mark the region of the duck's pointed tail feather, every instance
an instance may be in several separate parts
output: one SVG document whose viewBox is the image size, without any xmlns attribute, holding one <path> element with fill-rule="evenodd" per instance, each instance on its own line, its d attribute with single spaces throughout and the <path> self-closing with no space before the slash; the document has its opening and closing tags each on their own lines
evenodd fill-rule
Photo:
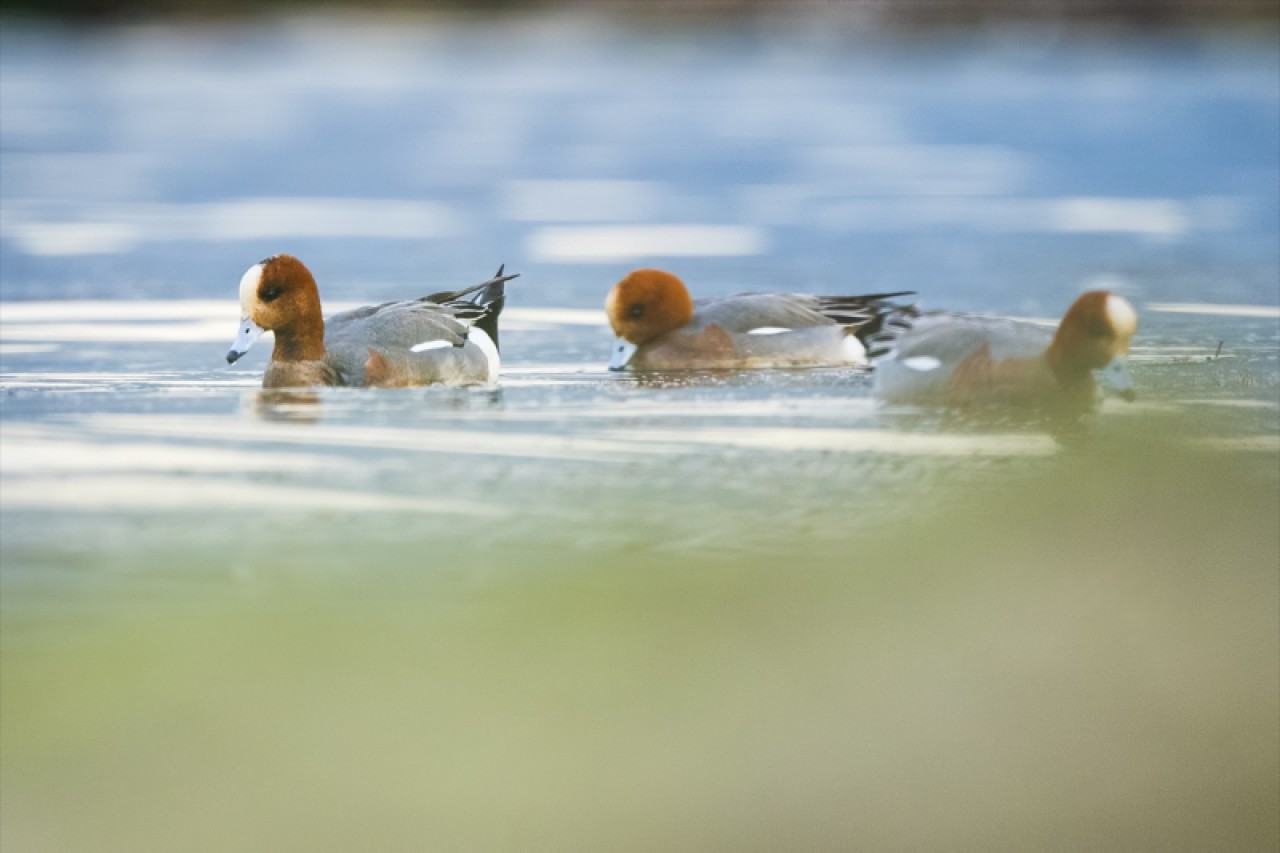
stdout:
<svg viewBox="0 0 1280 853">
<path fill-rule="evenodd" d="M 501 265 L 491 281 L 472 295 L 469 301 L 483 308 L 484 312 L 476 319 L 473 325 L 486 333 L 492 341 L 495 348 L 500 352 L 498 319 L 505 304 L 505 282 L 517 276 L 503 276 L 505 265 Z"/>
<path fill-rule="evenodd" d="M 505 263 L 492 278 L 461 290 L 436 293 L 422 299 L 453 308 L 457 318 L 485 332 L 494 343 L 495 348 L 500 348 L 499 341 L 498 320 L 505 303 L 505 284 L 520 274 L 505 274 Z"/>
</svg>

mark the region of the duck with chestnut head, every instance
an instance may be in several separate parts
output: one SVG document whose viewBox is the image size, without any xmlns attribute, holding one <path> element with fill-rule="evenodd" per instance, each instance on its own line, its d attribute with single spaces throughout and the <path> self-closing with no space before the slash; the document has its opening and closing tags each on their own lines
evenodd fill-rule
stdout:
<svg viewBox="0 0 1280 853">
<path fill-rule="evenodd" d="M 910 306 L 891 301 L 898 297 L 913 295 L 909 292 L 845 296 L 822 296 L 793 293 L 761 292 L 695 300 L 679 277 L 662 270 L 638 268 L 614 285 L 605 302 L 606 314 L 617 339 L 609 366 L 611 370 L 674 370 L 732 368 L 788 368 L 866 364 L 866 341 Z"/>
<path fill-rule="evenodd" d="M 324 319 L 316 281 L 305 265 L 292 255 L 274 255 L 249 268 L 240 281 L 241 320 L 238 335 L 226 358 L 230 364 L 241 358 L 264 331 L 274 332 L 274 349 L 263 378 L 263 387 L 272 388 L 329 385 L 354 386 L 460 385 L 496 383 L 499 368 L 498 319 L 505 301 L 505 283 L 517 275 L 504 275 L 502 267 L 494 277 L 473 286 L 411 300 L 358 308 Z"/>
<path fill-rule="evenodd" d="M 1130 345 L 1139 321 L 1133 306 L 1119 294 L 1106 291 L 1090 291 L 1078 296 L 1055 329 L 1014 319 L 927 312 L 910 319 L 910 327 L 893 333 L 872 347 L 877 397 L 890 403 L 965 406 L 996 402 L 1043 404 L 1086 410 L 1096 403 L 1099 385 L 1130 402 L 1136 397 L 1127 361 Z"/>
</svg>

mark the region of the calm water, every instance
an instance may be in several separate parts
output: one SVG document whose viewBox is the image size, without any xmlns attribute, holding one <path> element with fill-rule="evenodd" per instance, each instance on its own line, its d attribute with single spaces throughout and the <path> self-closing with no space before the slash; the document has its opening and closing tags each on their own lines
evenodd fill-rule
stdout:
<svg viewBox="0 0 1280 853">
<path fill-rule="evenodd" d="M 1272 36 L 1093 39 L 1036 32 L 895 43 L 798 26 L 786 32 L 623 30 L 578 18 L 477 25 L 305 18 L 243 27 L 73 32 L 10 25 L 0 36 L 0 628 L 4 642 L 3 830 L 16 849 L 472 849 L 799 846 L 1031 849 L 1065 839 L 1100 849 L 1190 848 L 1233 835 L 1239 848 L 1273 844 L 1280 641 L 1275 636 L 1276 483 L 1280 480 L 1280 50 Z M 641 380 L 606 373 L 610 336 L 599 308 L 611 283 L 640 264 L 669 267 L 706 295 L 756 288 L 851 293 L 915 288 L 926 306 L 1052 319 L 1085 287 L 1119 289 L 1139 307 L 1135 406 L 1110 401 L 1081 429 L 876 407 L 864 371 L 759 372 Z M 510 285 L 499 390 L 329 390 L 273 397 L 258 390 L 268 345 L 227 368 L 239 275 L 261 257 L 286 250 L 310 264 L 329 310 L 475 283 L 504 263 L 522 276 Z"/>
</svg>

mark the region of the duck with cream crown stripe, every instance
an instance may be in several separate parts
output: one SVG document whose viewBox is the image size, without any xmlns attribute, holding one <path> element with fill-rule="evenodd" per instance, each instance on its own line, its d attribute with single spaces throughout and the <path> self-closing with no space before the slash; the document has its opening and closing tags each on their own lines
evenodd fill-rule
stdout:
<svg viewBox="0 0 1280 853">
<path fill-rule="evenodd" d="M 498 321 L 505 299 L 505 283 L 518 275 L 504 275 L 502 266 L 493 278 L 468 288 L 438 293 L 414 300 L 367 306 L 323 319 L 318 289 L 311 273 L 299 259 L 283 253 L 266 259 L 247 270 L 240 282 L 241 321 L 239 334 L 226 358 L 230 364 L 238 360 L 264 331 L 274 331 L 275 345 L 262 385 L 269 388 L 326 385 L 351 386 L 407 386 L 439 383 L 457 385 L 496 383 L 499 369 Z"/>
<path fill-rule="evenodd" d="M 1096 404 L 1098 389 L 1094 378 L 1129 402 L 1136 398 L 1126 359 L 1138 321 L 1136 310 L 1123 297 L 1105 290 L 1082 293 L 1067 311 L 1056 330 L 1035 324 L 1004 318 L 959 315 L 929 312 L 911 319 L 909 328 L 890 332 L 873 343 L 876 396 L 889 403 L 961 406 L 989 403 L 1042 404 L 1085 410 Z"/>
<path fill-rule="evenodd" d="M 635 269 L 614 286 L 604 305 L 617 340 L 609 369 L 656 370 L 840 366 L 866 364 L 866 340 L 894 322 L 899 314 L 912 311 L 911 306 L 890 302 L 893 298 L 914 295 L 910 292 L 849 296 L 821 296 L 792 293 L 746 293 L 720 298 L 693 300 L 681 279 L 660 269 Z"/>
</svg>

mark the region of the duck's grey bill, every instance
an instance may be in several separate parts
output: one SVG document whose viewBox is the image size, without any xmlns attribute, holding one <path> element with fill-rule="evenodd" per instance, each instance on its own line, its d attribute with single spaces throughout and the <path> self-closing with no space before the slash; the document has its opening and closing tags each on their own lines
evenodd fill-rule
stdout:
<svg viewBox="0 0 1280 853">
<path fill-rule="evenodd" d="M 263 334 L 264 330 L 249 319 L 243 318 L 240 324 L 237 336 L 226 357 L 228 363 L 233 364 L 250 349 L 254 342 Z"/>
<path fill-rule="evenodd" d="M 637 351 L 637 346 L 623 339 L 619 338 L 615 343 L 609 365 L 609 369 L 616 371 L 624 369 Z"/>
<path fill-rule="evenodd" d="M 1136 396 L 1131 375 L 1129 371 L 1127 359 L 1123 356 L 1116 356 L 1105 366 L 1099 372 L 1099 377 L 1103 386 L 1122 398 L 1127 402 L 1134 402 Z"/>
</svg>

